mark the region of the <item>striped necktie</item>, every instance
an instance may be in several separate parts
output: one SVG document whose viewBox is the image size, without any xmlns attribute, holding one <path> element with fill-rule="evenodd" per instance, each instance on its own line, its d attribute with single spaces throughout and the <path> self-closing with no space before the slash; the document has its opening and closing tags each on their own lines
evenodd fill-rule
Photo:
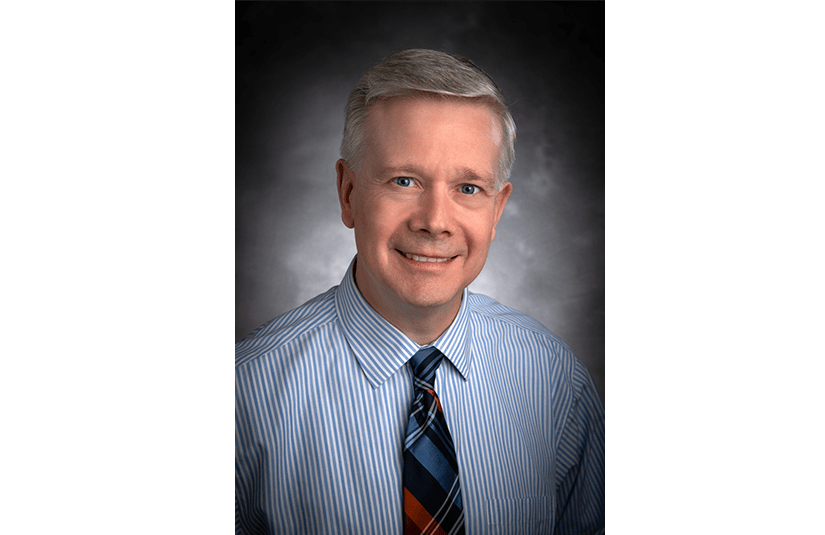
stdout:
<svg viewBox="0 0 825 535">
<path fill-rule="evenodd" d="M 439 535 L 464 533 L 464 516 L 459 484 L 458 467 L 453 441 L 447 426 L 440 402 L 434 390 L 435 373 L 444 355 L 433 346 L 418 351 L 410 360 L 414 376 L 414 399 L 408 425 L 404 453 L 404 510 L 405 514 L 404 535 L 427 533 Z"/>
</svg>

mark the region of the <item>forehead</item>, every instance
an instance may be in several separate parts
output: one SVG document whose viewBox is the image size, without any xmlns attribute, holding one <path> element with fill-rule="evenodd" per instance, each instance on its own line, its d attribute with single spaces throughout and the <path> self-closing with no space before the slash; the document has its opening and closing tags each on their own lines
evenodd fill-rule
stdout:
<svg viewBox="0 0 825 535">
<path fill-rule="evenodd" d="M 365 127 L 367 149 L 365 156 L 402 164 L 405 159 L 422 160 L 444 163 L 445 161 L 471 163 L 476 167 L 495 167 L 501 150 L 502 134 L 498 116 L 490 106 L 483 102 L 456 98 L 438 98 L 404 97 L 380 101 L 371 107 Z"/>
</svg>

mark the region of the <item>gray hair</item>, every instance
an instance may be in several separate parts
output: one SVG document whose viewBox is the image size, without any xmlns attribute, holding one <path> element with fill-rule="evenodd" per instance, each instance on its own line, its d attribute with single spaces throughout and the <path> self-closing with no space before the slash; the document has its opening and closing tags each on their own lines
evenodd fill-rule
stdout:
<svg viewBox="0 0 825 535">
<path fill-rule="evenodd" d="M 343 139 L 341 147 L 341 156 L 355 172 L 359 170 L 365 142 L 364 128 L 371 104 L 375 101 L 406 96 L 424 95 L 475 99 L 491 107 L 498 115 L 502 128 L 502 145 L 496 184 L 500 188 L 508 181 L 514 158 L 514 145 L 516 134 L 515 122 L 509 112 L 503 95 L 491 77 L 470 61 L 459 56 L 425 49 L 411 49 L 392 54 L 365 72 L 349 96 L 347 105 Z"/>
</svg>

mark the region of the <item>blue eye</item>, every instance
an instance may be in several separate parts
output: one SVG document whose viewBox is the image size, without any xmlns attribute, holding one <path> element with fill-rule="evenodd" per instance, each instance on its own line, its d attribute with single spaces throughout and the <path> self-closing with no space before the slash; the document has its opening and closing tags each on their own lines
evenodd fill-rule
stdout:
<svg viewBox="0 0 825 535">
<path fill-rule="evenodd" d="M 461 186 L 460 191 L 465 194 L 470 195 L 472 195 L 478 191 L 479 189 L 477 186 L 469 184 L 465 184 Z"/>
<path fill-rule="evenodd" d="M 412 185 L 412 179 L 408 177 L 398 177 L 393 180 L 397 183 L 396 184 L 402 187 L 408 187 Z"/>
</svg>

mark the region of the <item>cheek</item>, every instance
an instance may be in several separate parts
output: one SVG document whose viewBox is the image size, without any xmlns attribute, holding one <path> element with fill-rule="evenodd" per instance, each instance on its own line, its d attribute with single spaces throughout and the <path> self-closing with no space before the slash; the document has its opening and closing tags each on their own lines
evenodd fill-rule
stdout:
<svg viewBox="0 0 825 535">
<path fill-rule="evenodd" d="M 356 220 L 355 233 L 356 244 L 359 250 L 379 250 L 385 248 L 395 228 L 386 218 L 382 218 L 379 211 L 368 210 L 360 213 Z"/>
<path fill-rule="evenodd" d="M 382 202 L 375 202 L 366 208 L 363 214 L 364 220 L 371 228 L 375 234 L 387 236 L 396 231 L 406 218 L 405 214 L 409 211 L 409 207 L 399 205 L 386 201 Z"/>
<path fill-rule="evenodd" d="M 469 227 L 468 234 L 468 240 L 477 248 L 484 248 L 488 247 L 494 235 L 495 231 L 491 218 L 485 216 L 474 218 L 472 226 Z"/>
</svg>

